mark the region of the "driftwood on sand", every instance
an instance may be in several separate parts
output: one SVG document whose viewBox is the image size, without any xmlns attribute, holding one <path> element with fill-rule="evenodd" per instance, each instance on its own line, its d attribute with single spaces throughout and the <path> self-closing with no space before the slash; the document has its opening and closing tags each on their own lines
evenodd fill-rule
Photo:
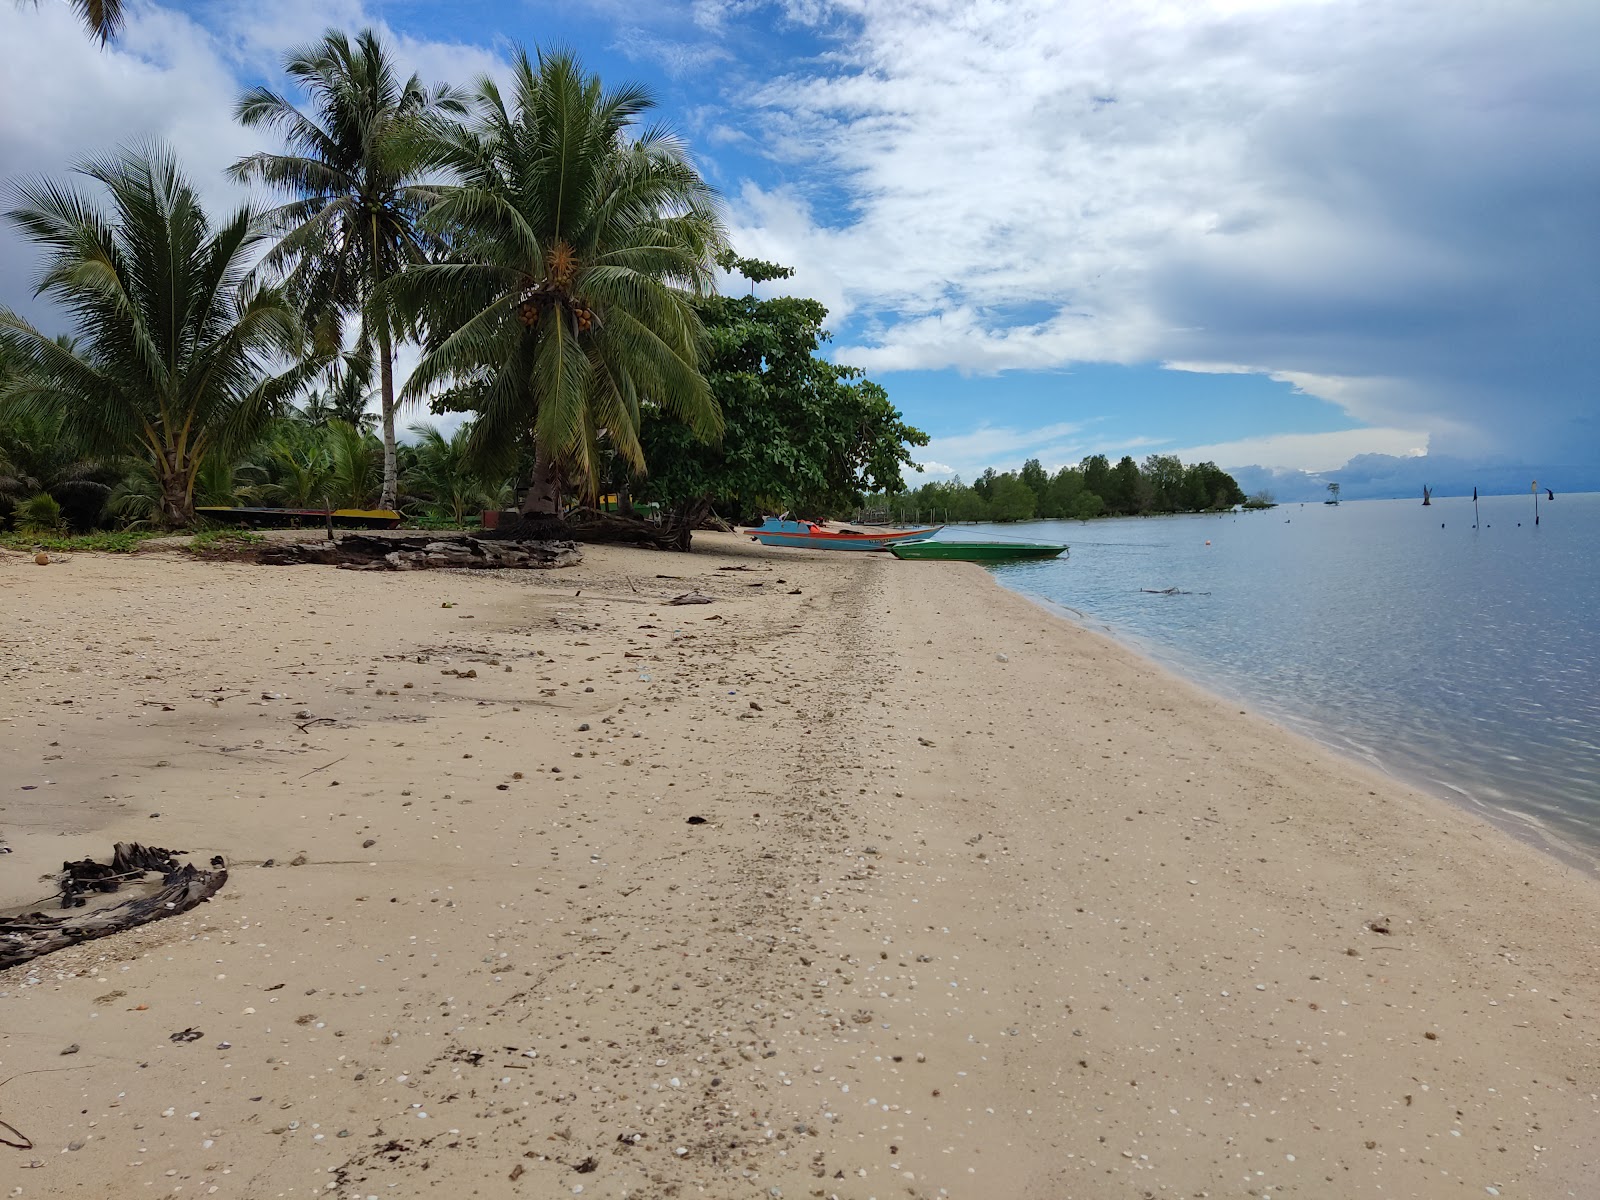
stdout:
<svg viewBox="0 0 1600 1200">
<path fill-rule="evenodd" d="M 62 864 L 62 907 L 70 910 L 84 904 L 84 891 L 116 892 L 124 884 L 157 870 L 163 875 L 157 891 L 78 915 L 53 915 L 37 912 L 0 918 L 0 969 L 20 964 L 56 950 L 186 912 L 216 894 L 228 880 L 222 858 L 212 858 L 210 870 L 199 870 L 189 863 L 179 867 L 172 856 L 177 852 L 133 843 L 117 843 L 111 864 L 99 864 L 90 859 Z"/>
<path fill-rule="evenodd" d="M 533 541 L 432 534 L 410 537 L 391 537 L 351 534 L 334 541 L 318 540 L 275 546 L 263 551 L 259 561 L 271 565 L 320 564 L 360 570 L 413 570 L 447 568 L 550 569 L 577 565 L 583 557 L 577 545 L 570 541 Z"/>
</svg>

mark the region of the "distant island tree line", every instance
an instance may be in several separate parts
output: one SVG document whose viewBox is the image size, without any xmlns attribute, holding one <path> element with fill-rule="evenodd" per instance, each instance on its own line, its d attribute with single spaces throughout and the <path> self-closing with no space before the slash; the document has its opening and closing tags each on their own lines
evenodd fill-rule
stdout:
<svg viewBox="0 0 1600 1200">
<path fill-rule="evenodd" d="M 1246 496 L 1234 478 L 1210 461 L 1185 466 L 1176 455 L 1149 454 L 1141 464 L 1126 455 L 1113 465 L 1105 455 L 1095 454 L 1050 475 L 1037 458 L 1027 460 L 1019 471 L 997 472 L 990 467 L 969 485 L 959 478 L 929 482 L 916 489 L 868 497 L 865 509 L 894 517 L 951 522 L 1013 522 L 1034 519 L 1090 519 L 1102 516 L 1130 516 L 1225 510 L 1246 503 Z"/>
</svg>

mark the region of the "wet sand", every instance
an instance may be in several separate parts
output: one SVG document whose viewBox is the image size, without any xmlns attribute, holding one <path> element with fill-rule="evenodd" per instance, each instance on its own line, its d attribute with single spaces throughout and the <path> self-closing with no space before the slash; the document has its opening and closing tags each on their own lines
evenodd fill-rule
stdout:
<svg viewBox="0 0 1600 1200">
<path fill-rule="evenodd" d="M 1600 885 L 1471 818 L 1192 688 L 1102 637 L 1053 618 L 971 566 L 778 550 L 712 535 L 689 557 L 601 547 L 578 568 L 553 572 L 384 574 L 196 562 L 178 553 L 0 561 L 0 837 L 0 906 L 41 900 L 59 863 L 133 839 L 229 859 L 225 892 L 194 912 L 0 972 L 0 1114 L 36 1145 L 0 1151 L 0 1186 L 21 1196 L 952 1197 L 1590 1197 L 1600 1171 Z M 693 589 L 715 604 L 667 607 Z"/>
</svg>

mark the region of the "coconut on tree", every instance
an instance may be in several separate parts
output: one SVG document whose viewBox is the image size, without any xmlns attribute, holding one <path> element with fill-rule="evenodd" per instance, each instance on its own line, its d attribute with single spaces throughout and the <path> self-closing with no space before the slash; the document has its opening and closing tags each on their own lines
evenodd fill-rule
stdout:
<svg viewBox="0 0 1600 1200">
<path fill-rule="evenodd" d="M 394 293 L 429 329 L 425 355 L 403 391 L 413 401 L 452 387 L 474 398 L 473 444 L 487 454 L 534 438 L 534 478 L 522 508 L 526 517 L 557 516 L 561 471 L 594 491 L 604 442 L 638 472 L 645 468 L 639 435 L 641 411 L 648 405 L 712 438 L 721 429 L 719 410 L 699 369 L 703 332 L 693 302 L 712 291 L 716 258 L 726 243 L 716 195 L 691 163 L 684 145 L 668 128 L 638 123 L 655 104 L 649 92 L 636 84 L 607 89 L 569 53 L 517 52 L 507 90 L 486 76 L 475 87 L 471 119 L 447 130 L 436 145 L 437 161 L 455 177 L 423 221 L 450 245 L 447 259 L 407 269 Z"/>
<path fill-rule="evenodd" d="M 266 87 L 251 88 L 237 101 L 236 116 L 245 126 L 272 129 L 286 142 L 285 153 L 263 152 L 240 159 L 229 172 L 238 180 L 263 182 L 294 197 L 267 217 L 282 239 L 266 258 L 266 267 L 279 273 L 304 311 L 320 349 L 329 354 L 343 348 L 345 319 L 356 318 L 358 350 L 350 362 L 375 362 L 379 381 L 384 462 L 380 507 L 394 509 L 397 500 L 394 347 L 408 332 L 389 304 L 383 285 L 407 266 L 425 261 L 440 245 L 417 221 L 437 190 L 427 184 L 428 164 L 422 133 L 428 122 L 445 113 L 465 111 L 453 90 L 444 85 L 425 87 L 416 74 L 404 79 L 379 36 L 369 28 L 351 40 L 344 32 L 329 31 L 320 42 L 287 53 L 283 69 L 308 94 L 307 112 Z"/>
<path fill-rule="evenodd" d="M 210 456 L 228 456 L 251 444 L 326 359 L 305 355 L 301 322 L 281 291 L 254 283 L 250 268 L 263 243 L 257 210 L 245 205 L 214 228 L 169 150 L 151 146 L 89 161 L 77 170 L 103 189 L 105 199 L 47 179 L 12 185 L 9 220 L 46 253 L 35 294 L 55 301 L 71 318 L 74 339 L 64 343 L 40 331 L 9 309 L 0 309 L 0 342 L 15 367 L 0 389 L 0 403 L 58 422 L 63 435 L 88 453 L 131 458 L 147 463 L 159 492 L 158 519 L 175 528 L 193 523 L 196 480 Z"/>
</svg>

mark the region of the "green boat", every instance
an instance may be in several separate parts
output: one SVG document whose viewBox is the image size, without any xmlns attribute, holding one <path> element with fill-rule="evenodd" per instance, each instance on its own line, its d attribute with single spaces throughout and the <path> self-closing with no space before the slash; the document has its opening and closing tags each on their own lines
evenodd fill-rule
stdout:
<svg viewBox="0 0 1600 1200">
<path fill-rule="evenodd" d="M 1069 548 L 1063 544 L 990 541 L 991 542 L 930 540 L 889 546 L 890 552 L 901 559 L 988 562 L 1018 561 L 1054 558 L 1066 552 Z"/>
</svg>

